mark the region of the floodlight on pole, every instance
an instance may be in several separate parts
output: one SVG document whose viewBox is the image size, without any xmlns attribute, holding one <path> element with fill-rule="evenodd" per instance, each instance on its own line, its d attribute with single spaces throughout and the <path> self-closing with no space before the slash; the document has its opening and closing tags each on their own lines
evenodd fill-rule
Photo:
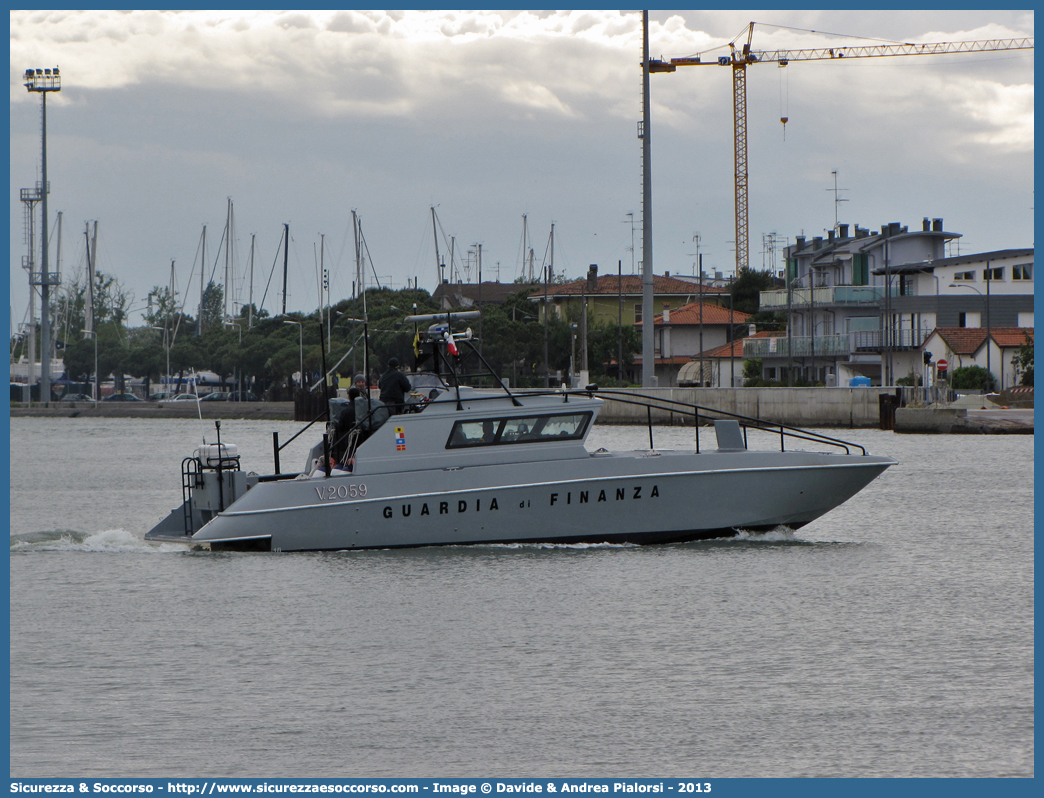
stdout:
<svg viewBox="0 0 1044 798">
<path fill-rule="evenodd" d="M 41 241 L 41 270 L 37 281 L 30 281 L 41 286 L 41 400 L 48 406 L 51 398 L 50 351 L 50 287 L 60 285 L 60 274 L 49 272 L 48 245 L 48 217 L 47 196 L 49 192 L 49 185 L 47 175 L 47 148 L 46 99 L 47 92 L 56 92 L 61 90 L 60 70 L 56 67 L 52 69 L 27 69 L 24 74 L 24 84 L 28 91 L 40 93 L 42 102 L 42 158 L 41 181 L 42 206 Z"/>
</svg>

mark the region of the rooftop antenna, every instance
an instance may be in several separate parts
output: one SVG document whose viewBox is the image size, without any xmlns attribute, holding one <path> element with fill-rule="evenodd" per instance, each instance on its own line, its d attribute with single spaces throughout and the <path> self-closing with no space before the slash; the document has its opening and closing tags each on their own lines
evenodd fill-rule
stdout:
<svg viewBox="0 0 1044 798">
<path fill-rule="evenodd" d="M 849 201 L 847 198 L 839 198 L 838 193 L 840 191 L 846 191 L 849 189 L 839 189 L 837 185 L 837 171 L 833 170 L 831 173 L 834 179 L 834 185 L 832 189 L 825 189 L 828 191 L 832 191 L 834 194 L 835 218 L 833 229 L 835 232 L 838 228 L 838 207 L 839 203 Z"/>
</svg>

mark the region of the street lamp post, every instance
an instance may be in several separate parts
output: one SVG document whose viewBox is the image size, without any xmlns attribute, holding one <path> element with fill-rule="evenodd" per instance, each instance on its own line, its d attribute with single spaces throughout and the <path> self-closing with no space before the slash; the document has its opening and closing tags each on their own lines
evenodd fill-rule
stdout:
<svg viewBox="0 0 1044 798">
<path fill-rule="evenodd" d="M 576 379 L 575 356 L 577 323 L 570 323 L 571 339 L 570 375 L 570 387 L 575 389 L 574 380 Z"/>
<path fill-rule="evenodd" d="M 42 213 L 41 236 L 41 267 L 40 278 L 42 311 L 41 316 L 41 399 L 48 407 L 51 398 L 50 351 L 50 287 L 60 285 L 60 279 L 57 272 L 51 273 L 49 269 L 48 250 L 48 211 L 47 198 L 49 191 L 47 172 L 47 149 L 46 100 L 47 92 L 60 92 L 61 84 L 59 71 L 57 67 L 53 69 L 27 69 L 24 74 L 25 86 L 29 92 L 40 92 L 42 103 L 42 164 L 41 175 Z"/>
<path fill-rule="evenodd" d="M 978 289 L 971 285 L 951 283 L 950 288 L 967 288 L 974 291 L 980 295 L 984 302 L 986 321 L 986 339 L 987 371 L 992 376 L 990 350 L 990 339 L 991 335 L 990 320 L 990 302 L 989 304 L 991 275 L 990 274 L 989 262 L 987 260 L 985 273 L 986 277 L 986 293 L 985 295 Z"/>
<path fill-rule="evenodd" d="M 164 391 L 169 392 L 170 382 L 171 382 L 170 369 L 170 349 L 168 345 L 168 331 L 166 327 L 151 326 L 150 329 L 161 330 L 164 334 L 164 347 L 166 355 L 166 368 L 164 380 Z"/>
<path fill-rule="evenodd" d="M 363 320 L 346 316 L 344 312 L 338 312 L 336 318 L 348 322 L 355 324 L 366 324 Z M 353 342 L 351 346 L 351 353 L 353 357 L 352 373 L 353 380 L 357 373 L 355 352 L 356 348 L 356 343 Z M 366 345 L 366 337 L 364 333 L 364 349 Z M 339 322 L 335 322 L 334 327 L 339 326 Z M 347 352 L 345 356 L 347 358 Z"/>
<path fill-rule="evenodd" d="M 299 354 L 300 358 L 299 371 L 299 383 L 298 388 L 300 389 L 304 384 L 303 359 L 303 324 L 304 323 L 290 320 L 284 320 L 284 324 L 288 324 L 297 325 L 299 328 Z"/>
</svg>

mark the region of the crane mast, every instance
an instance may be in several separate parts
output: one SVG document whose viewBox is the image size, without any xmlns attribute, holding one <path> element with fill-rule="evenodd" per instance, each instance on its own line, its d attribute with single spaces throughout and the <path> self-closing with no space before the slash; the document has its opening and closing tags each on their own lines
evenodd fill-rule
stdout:
<svg viewBox="0 0 1044 798">
<path fill-rule="evenodd" d="M 745 29 L 746 41 L 737 49 L 736 41 L 742 34 L 729 43 L 730 55 L 716 56 L 704 61 L 706 53 L 668 60 L 649 60 L 649 72 L 675 72 L 678 66 L 727 66 L 732 68 L 734 117 L 735 214 L 736 267 L 737 273 L 749 267 L 748 222 L 748 183 L 746 97 L 746 67 L 751 64 L 772 63 L 785 66 L 792 61 L 823 61 L 860 58 L 928 55 L 1030 49 L 1034 47 L 1034 38 L 995 39 L 957 42 L 925 43 L 892 43 L 880 45 L 841 46 L 803 49 L 751 50 L 751 44 L 755 22 L 751 22 Z"/>
</svg>

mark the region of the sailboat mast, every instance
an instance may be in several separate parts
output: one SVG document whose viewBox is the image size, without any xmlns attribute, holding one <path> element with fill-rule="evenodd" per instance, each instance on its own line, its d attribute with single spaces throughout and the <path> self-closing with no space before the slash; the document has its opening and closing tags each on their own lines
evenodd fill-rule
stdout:
<svg viewBox="0 0 1044 798">
<path fill-rule="evenodd" d="M 282 315 L 286 315 L 287 274 L 288 268 L 288 251 L 289 229 L 288 222 L 284 226 L 284 241 L 283 286 Z"/>
<path fill-rule="evenodd" d="M 197 337 L 202 335 L 203 306 L 204 294 L 204 285 L 206 265 L 206 225 L 204 225 L 202 235 L 201 273 L 200 284 L 200 296 L 199 313 L 197 323 Z"/>
<path fill-rule="evenodd" d="M 522 275 L 526 276 L 526 261 L 528 253 L 527 242 L 527 214 L 522 214 L 523 224 L 523 235 L 522 244 L 523 254 Z M 532 262 L 530 262 L 528 276 L 528 277 L 531 282 L 533 278 L 532 267 Z"/>
<path fill-rule="evenodd" d="M 63 211 L 57 212 L 57 248 L 55 266 L 55 270 L 59 275 L 61 271 L 61 251 L 62 225 Z M 65 315 L 66 330 L 65 339 L 68 340 L 68 326 L 69 322 L 68 303 L 68 294 L 66 291 L 66 310 Z M 52 350 L 57 358 L 57 337 L 58 329 L 56 321 L 56 326 L 53 337 L 52 346 Z"/>
<path fill-rule="evenodd" d="M 227 211 L 225 237 L 225 266 L 223 308 L 223 322 L 230 318 L 229 309 L 231 283 L 230 276 L 230 255 L 232 232 L 232 201 L 230 196 L 227 201 Z"/>
<path fill-rule="evenodd" d="M 551 223 L 550 240 L 549 280 L 553 280 L 554 276 L 553 266 L 554 260 L 554 223 Z"/>
<path fill-rule="evenodd" d="M 92 331 L 94 342 L 94 365 L 95 383 L 94 397 L 95 401 L 100 400 L 100 382 L 98 348 L 98 337 L 94 322 L 95 295 L 94 294 L 98 229 L 98 222 L 94 221 L 94 227 L 93 242 L 88 242 L 88 270 L 91 289 L 90 298 L 92 325 Z"/>
<path fill-rule="evenodd" d="M 366 295 L 364 284 L 365 272 L 362 267 L 360 241 L 361 235 L 361 224 L 354 209 L 352 215 L 355 241 L 357 289 L 362 298 L 363 310 L 363 328 L 364 332 L 363 341 L 363 373 L 367 385 L 369 385 L 369 356 L 368 333 L 368 315 Z"/>
<path fill-rule="evenodd" d="M 329 351 L 332 343 L 331 332 L 331 301 L 329 276 L 324 265 L 324 247 L 325 235 L 321 233 L 320 250 L 320 265 L 322 277 L 322 285 L 325 290 L 326 295 L 327 313 L 327 351 Z M 321 304 L 320 306 L 320 315 L 321 313 Z"/>
<path fill-rule="evenodd" d="M 442 283 L 442 266 L 440 258 L 435 209 L 433 205 L 431 208 L 436 258 L 436 287 Z"/>
<path fill-rule="evenodd" d="M 356 271 L 354 284 L 353 299 L 357 298 L 362 293 L 361 282 L 360 257 L 358 226 L 358 222 L 356 212 L 352 209 L 353 233 L 353 239 L 355 251 L 355 257 Z"/>
<path fill-rule="evenodd" d="M 248 330 L 252 328 L 253 296 L 253 277 L 254 255 L 255 238 L 257 234 L 251 234 L 251 243 L 249 269 L 249 292 L 248 296 L 249 300 L 248 309 Z"/>
</svg>

